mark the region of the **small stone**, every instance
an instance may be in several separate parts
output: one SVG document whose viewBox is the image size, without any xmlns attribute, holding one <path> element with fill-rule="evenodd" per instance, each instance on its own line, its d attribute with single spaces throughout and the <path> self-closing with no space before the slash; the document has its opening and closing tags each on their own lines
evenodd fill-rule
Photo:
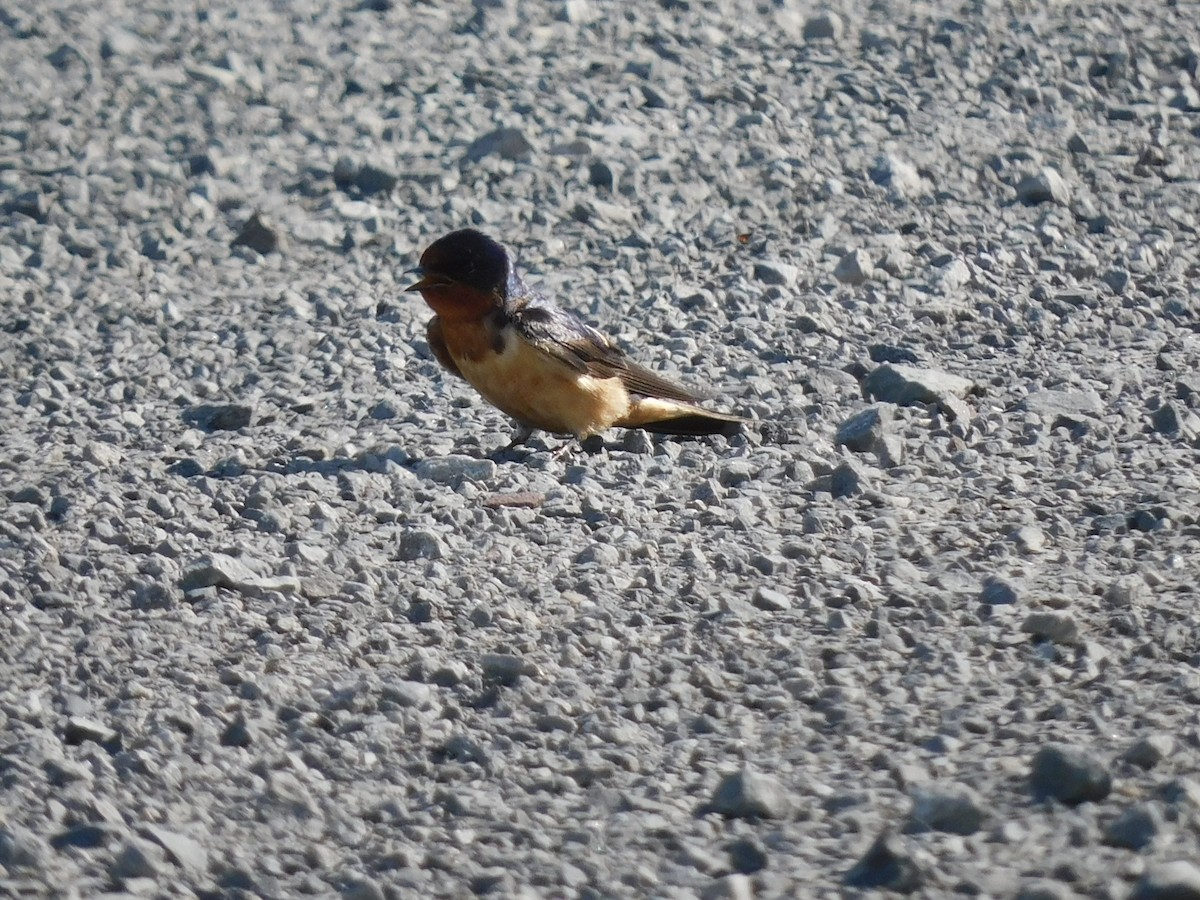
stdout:
<svg viewBox="0 0 1200 900">
<path fill-rule="evenodd" d="M 111 444 L 103 442 L 90 442 L 84 446 L 83 456 L 85 460 L 103 468 L 112 468 L 120 464 L 122 457 L 121 449 Z"/>
<path fill-rule="evenodd" d="M 929 404 L 942 404 L 946 398 L 964 398 L 974 390 L 974 383 L 968 379 L 937 370 L 888 363 L 879 366 L 866 375 L 862 382 L 863 392 L 877 400 L 898 405 Z"/>
<path fill-rule="evenodd" d="M 188 592 L 207 587 L 220 587 L 236 590 L 240 584 L 250 582 L 258 577 L 257 573 L 242 561 L 224 554 L 212 554 L 184 570 L 180 585 L 183 591 Z"/>
<path fill-rule="evenodd" d="M 1164 826 L 1164 816 L 1158 805 L 1152 801 L 1133 806 L 1125 810 L 1111 822 L 1105 831 L 1104 842 L 1110 845 L 1133 850 L 1140 850 L 1150 845 L 1162 831 Z"/>
<path fill-rule="evenodd" d="M 70 716 L 67 721 L 64 731 L 64 742 L 69 745 L 79 745 L 85 742 L 90 741 L 109 749 L 119 749 L 121 742 L 121 736 L 118 732 L 101 722 L 82 716 Z"/>
<path fill-rule="evenodd" d="M 183 419 L 187 424 L 208 432 L 227 430 L 236 430 L 250 425 L 253 415 L 253 409 L 250 405 L 232 403 L 230 404 L 206 404 L 194 406 L 184 412 Z"/>
<path fill-rule="evenodd" d="M 931 279 L 932 284 L 945 293 L 954 293 L 971 281 L 971 270 L 966 261 L 959 257 L 954 257 L 943 265 L 934 267 Z"/>
<path fill-rule="evenodd" d="M 335 164 L 332 175 L 335 186 L 341 191 L 363 197 L 390 192 L 398 182 L 398 176 L 370 163 L 360 164 L 348 157 L 340 157 Z"/>
<path fill-rule="evenodd" d="M 41 868 L 49 851 L 44 842 L 38 836 L 10 824 L 0 827 L 0 865 L 11 872 L 16 870 Z"/>
<path fill-rule="evenodd" d="M 387 895 L 382 888 L 375 880 L 365 877 L 352 879 L 340 892 L 340 900 L 386 900 Z"/>
<path fill-rule="evenodd" d="M 701 890 L 699 895 L 702 900 L 752 900 L 755 896 L 751 881 L 745 874 L 733 873 L 719 878 Z"/>
<path fill-rule="evenodd" d="M 710 801 L 709 809 L 728 818 L 779 818 L 786 815 L 792 804 L 777 780 L 770 776 L 760 773 L 747 765 L 737 772 L 725 776 L 718 785 Z"/>
<path fill-rule="evenodd" d="M 411 561 L 419 559 L 443 559 L 446 555 L 446 549 L 440 537 L 434 532 L 423 529 L 414 529 L 405 532 L 401 537 L 397 554 L 399 559 L 405 561 Z"/>
<path fill-rule="evenodd" d="M 265 255 L 283 249 L 283 240 L 281 234 L 271 221 L 260 212 L 255 212 L 245 224 L 231 243 L 231 247 L 245 246 L 261 255 Z"/>
<path fill-rule="evenodd" d="M 927 186 L 916 168 L 908 162 L 892 154 L 885 154 L 877 157 L 870 172 L 870 179 L 878 185 L 886 187 L 897 197 L 912 199 L 928 192 Z"/>
<path fill-rule="evenodd" d="M 1175 742 L 1173 737 L 1167 734 L 1156 734 L 1140 739 L 1127 750 L 1124 756 L 1125 760 L 1144 769 L 1150 769 L 1154 767 L 1165 758 L 1171 755 L 1175 747 Z"/>
<path fill-rule="evenodd" d="M 419 478 L 441 484 L 456 486 L 463 481 L 484 482 L 494 479 L 497 470 L 496 463 L 489 459 L 478 459 L 462 455 L 451 455 L 421 460 L 415 467 L 414 471 Z"/>
<path fill-rule="evenodd" d="M 1019 598 L 1016 588 L 1009 582 L 1001 578 L 989 575 L 984 581 L 980 595 L 980 601 L 990 606 L 1015 605 Z"/>
<path fill-rule="evenodd" d="M 420 682 L 405 680 L 384 683 L 380 690 L 380 696 L 404 708 L 423 709 L 429 708 L 433 703 L 433 690 L 426 684 Z"/>
<path fill-rule="evenodd" d="M 369 414 L 374 420 L 389 420 L 397 417 L 398 413 L 394 405 L 386 401 L 381 401 L 372 408 Z"/>
<path fill-rule="evenodd" d="M 864 481 L 862 469 L 848 460 L 836 467 L 829 477 L 829 488 L 831 495 L 835 498 L 840 498 L 853 496 L 863 489 Z"/>
<path fill-rule="evenodd" d="M 1149 602 L 1151 598 L 1151 592 L 1144 578 L 1136 575 L 1129 575 L 1116 578 L 1105 589 L 1104 598 L 1107 603 L 1114 607 L 1121 608 L 1140 606 Z"/>
<path fill-rule="evenodd" d="M 1109 287 L 1115 294 L 1120 295 L 1125 292 L 1132 278 L 1131 273 L 1127 270 L 1119 268 L 1114 268 L 1109 270 L 1101 277 L 1101 281 Z"/>
<path fill-rule="evenodd" d="M 1036 638 L 1050 641 L 1057 644 L 1077 644 L 1079 636 L 1079 628 L 1074 616 L 1067 612 L 1055 610 L 1031 612 L 1022 624 L 1021 631 L 1032 635 Z"/>
<path fill-rule="evenodd" d="M 1026 396 L 1021 402 L 1021 407 L 1049 422 L 1052 429 L 1065 425 L 1069 428 L 1084 425 L 1104 414 L 1104 402 L 1096 391 L 1067 391 L 1043 390 Z"/>
<path fill-rule="evenodd" d="M 844 30 L 844 24 L 840 16 L 832 12 L 827 12 L 809 17 L 805 22 L 803 30 L 804 41 L 829 40 L 836 41 L 840 39 Z"/>
<path fill-rule="evenodd" d="M 925 877 L 906 842 L 890 832 L 884 832 L 871 846 L 860 860 L 847 872 L 844 881 L 847 886 L 858 888 L 880 888 L 901 893 L 910 893 L 919 889 L 925 881 Z"/>
<path fill-rule="evenodd" d="M 486 770 L 490 767 L 490 760 L 488 754 L 479 743 L 462 735 L 457 735 L 452 737 L 440 746 L 433 749 L 432 754 L 434 761 L 438 763 L 454 762 L 462 764 L 472 763 Z"/>
<path fill-rule="evenodd" d="M 1092 752 L 1078 747 L 1057 743 L 1051 743 L 1042 747 L 1034 757 L 1031 770 L 1031 786 L 1038 799 L 1053 798 L 1069 805 L 1075 805 L 1087 801 L 1100 801 L 1111 793 L 1112 783 L 1108 768 L 1101 758 Z"/>
<path fill-rule="evenodd" d="M 245 748 L 253 744 L 253 736 L 244 715 L 238 714 L 234 719 L 225 729 L 220 738 L 220 745 L 227 747 Z"/>
<path fill-rule="evenodd" d="M 793 604 L 786 594 L 760 585 L 755 591 L 752 602 L 755 607 L 770 612 L 783 612 L 789 610 Z"/>
<path fill-rule="evenodd" d="M 588 168 L 588 180 L 590 185 L 611 193 L 617 189 L 616 177 L 610 166 L 602 160 L 592 160 Z"/>
<path fill-rule="evenodd" d="M 1070 190 L 1060 174 L 1053 167 L 1043 167 L 1040 171 L 1021 180 L 1016 189 L 1017 199 L 1025 205 L 1036 205 L 1047 202 L 1053 202 L 1064 206 L 1070 202 Z"/>
<path fill-rule="evenodd" d="M 51 847 L 60 851 L 69 847 L 84 849 L 95 849 L 107 845 L 116 834 L 115 830 L 109 825 L 87 822 L 81 822 L 51 836 L 49 842 Z"/>
<path fill-rule="evenodd" d="M 1188 777 L 1179 777 L 1171 780 L 1158 789 L 1157 795 L 1165 802 L 1175 807 L 1200 808 L 1200 782 Z"/>
<path fill-rule="evenodd" d="M 767 851 L 761 841 L 754 837 L 747 836 L 736 840 L 727 847 L 731 867 L 737 872 L 747 875 L 751 875 L 766 868 L 768 863 L 768 856 Z"/>
<path fill-rule="evenodd" d="M 518 128 L 499 128 L 478 138 L 470 144 L 465 154 L 466 161 L 474 163 L 492 155 L 497 155 L 506 160 L 520 161 L 529 159 L 534 148 Z"/>
<path fill-rule="evenodd" d="M 1073 900 L 1077 896 L 1071 888 L 1062 882 L 1040 879 L 1022 886 L 1016 896 L 1016 900 Z"/>
<path fill-rule="evenodd" d="M 1190 861 L 1181 860 L 1171 862 L 1151 864 L 1139 879 L 1129 900 L 1200 900 L 1200 867 Z"/>
<path fill-rule="evenodd" d="M 799 275 L 799 267 L 778 261 L 760 261 L 754 265 L 754 277 L 759 281 L 765 284 L 770 285 L 789 287 L 795 284 Z"/>
<path fill-rule="evenodd" d="M 147 824 L 139 828 L 139 833 L 163 847 L 170 859 L 191 877 L 198 877 L 206 873 L 208 868 L 208 854 L 204 847 L 197 841 L 187 836 L 160 826 Z"/>
<path fill-rule="evenodd" d="M 1040 553 L 1045 547 L 1046 540 L 1044 532 L 1035 526 L 1022 526 L 1015 529 L 1008 535 L 1008 539 L 1013 542 L 1026 554 L 1033 554 Z"/>
<path fill-rule="evenodd" d="M 157 878 L 161 872 L 164 854 L 162 848 L 140 838 L 130 837 L 125 841 L 117 852 L 109 868 L 109 875 L 115 880 L 121 880 L 139 878 Z"/>
<path fill-rule="evenodd" d="M 1160 406 L 1151 416 L 1151 424 L 1155 432 L 1169 436 L 1180 437 L 1188 441 L 1195 441 L 1200 435 L 1200 419 L 1190 410 L 1175 401 L 1168 401 Z"/>
<path fill-rule="evenodd" d="M 873 263 L 869 255 L 863 249 L 856 249 L 844 255 L 835 266 L 834 277 L 842 284 L 859 285 L 871 279 L 874 273 Z"/>
<path fill-rule="evenodd" d="M 9 499 L 14 503 L 24 503 L 33 504 L 39 506 L 44 506 L 47 500 L 47 495 L 43 490 L 34 485 L 30 485 L 15 490 L 10 494 Z"/>
<path fill-rule="evenodd" d="M 888 468 L 899 465 L 905 459 L 904 443 L 894 447 L 889 438 L 895 437 L 888 433 L 888 426 L 892 424 L 892 407 L 881 404 L 875 404 L 841 422 L 834 436 L 834 444 L 842 446 L 855 452 L 870 452 L 876 456 L 881 465 Z"/>
<path fill-rule="evenodd" d="M 912 791 L 913 806 L 905 829 L 907 833 L 935 831 L 964 835 L 972 834 L 979 830 L 984 820 L 984 812 L 980 798 L 975 791 L 964 784 L 935 784 L 921 786 Z"/>
<path fill-rule="evenodd" d="M 508 654 L 489 653 L 482 656 L 480 663 L 481 670 L 485 681 L 508 686 L 514 685 L 522 675 L 533 675 L 538 674 L 538 669 L 523 658 L 519 656 Z"/>
</svg>

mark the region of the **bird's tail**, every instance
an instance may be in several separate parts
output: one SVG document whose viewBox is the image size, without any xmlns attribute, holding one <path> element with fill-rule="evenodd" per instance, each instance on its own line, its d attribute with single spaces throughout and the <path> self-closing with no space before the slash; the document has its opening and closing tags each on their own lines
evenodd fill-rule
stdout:
<svg viewBox="0 0 1200 900">
<path fill-rule="evenodd" d="M 719 434 L 729 436 L 736 433 L 745 425 L 749 424 L 750 420 L 731 414 L 710 411 L 693 404 L 655 398 L 643 398 L 633 406 L 625 417 L 614 424 L 622 427 L 639 428 L 652 433 L 692 436 Z"/>
</svg>

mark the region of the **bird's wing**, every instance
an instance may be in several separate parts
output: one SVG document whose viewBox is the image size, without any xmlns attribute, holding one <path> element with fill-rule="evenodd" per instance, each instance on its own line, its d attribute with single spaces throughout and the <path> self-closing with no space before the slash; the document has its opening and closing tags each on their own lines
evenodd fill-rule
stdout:
<svg viewBox="0 0 1200 900">
<path fill-rule="evenodd" d="M 514 306 L 508 313 L 509 319 L 533 345 L 577 371 L 599 378 L 618 378 L 630 392 L 646 396 L 690 403 L 704 399 L 702 395 L 665 378 L 633 362 L 605 336 L 572 312 L 560 308 L 539 297 Z"/>
<path fill-rule="evenodd" d="M 438 362 L 449 372 L 461 378 L 464 377 L 450 354 L 444 339 L 440 317 L 435 315 L 427 324 L 426 337 L 430 348 Z"/>
</svg>

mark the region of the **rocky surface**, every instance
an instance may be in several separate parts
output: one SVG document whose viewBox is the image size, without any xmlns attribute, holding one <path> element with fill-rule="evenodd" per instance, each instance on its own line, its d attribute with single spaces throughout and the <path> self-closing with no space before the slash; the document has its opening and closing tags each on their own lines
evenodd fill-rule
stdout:
<svg viewBox="0 0 1200 900">
<path fill-rule="evenodd" d="M 857 888 L 997 897 L 1177 897 L 1200 891 L 1200 647 L 1196 606 L 1200 425 L 1200 119 L 1198 3 L 949 3 L 810 6 L 796 2 L 512 3 L 70 4 L 52 1 L 0 11 L 0 607 L 0 886 L 14 894 L 205 896 L 820 896 Z M 591 318 L 653 368 L 717 388 L 728 406 L 762 422 L 743 436 L 687 442 L 617 431 L 560 461 L 552 438 L 497 457 L 510 423 L 437 368 L 424 343 L 425 305 L 401 292 L 404 271 L 433 237 L 469 224 L 504 238 L 542 289 Z"/>
</svg>

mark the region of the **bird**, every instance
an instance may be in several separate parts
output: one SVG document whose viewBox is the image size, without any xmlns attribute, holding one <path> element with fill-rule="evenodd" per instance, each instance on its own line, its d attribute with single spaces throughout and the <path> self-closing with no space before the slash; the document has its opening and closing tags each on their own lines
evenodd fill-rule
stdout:
<svg viewBox="0 0 1200 900">
<path fill-rule="evenodd" d="M 705 396 L 633 362 L 617 345 L 573 311 L 560 307 L 524 282 L 507 247 L 472 227 L 449 232 L 429 245 L 420 257 L 418 266 L 405 272 L 419 279 L 404 290 L 419 293 L 436 315 L 427 323 L 426 338 L 434 357 L 446 371 L 465 380 L 489 402 L 518 422 L 517 434 L 505 450 L 526 442 L 536 429 L 583 441 L 614 426 L 678 436 L 733 435 L 750 420 L 701 406 Z"/>
</svg>

